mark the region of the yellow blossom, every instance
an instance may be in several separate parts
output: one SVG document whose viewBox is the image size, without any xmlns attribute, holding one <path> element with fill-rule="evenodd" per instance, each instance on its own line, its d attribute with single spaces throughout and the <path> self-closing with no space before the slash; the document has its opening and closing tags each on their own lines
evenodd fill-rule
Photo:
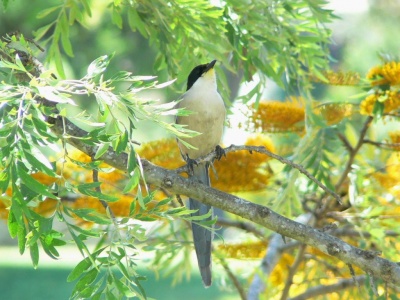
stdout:
<svg viewBox="0 0 400 300">
<path fill-rule="evenodd" d="M 389 134 L 391 142 L 391 144 L 394 144 L 393 149 L 400 151 L 400 131 L 393 131 L 395 132 L 390 132 Z"/>
<path fill-rule="evenodd" d="M 287 253 L 283 253 L 279 261 L 271 273 L 270 276 L 271 283 L 275 286 L 277 286 L 286 281 L 288 270 L 288 266 L 292 265 L 294 261 L 294 258 L 291 254 Z"/>
<path fill-rule="evenodd" d="M 257 110 L 252 109 L 252 113 L 249 119 L 249 130 L 252 130 L 266 132 L 276 132 L 299 131 L 304 131 L 304 125 L 300 122 L 304 121 L 305 115 L 305 111 L 303 107 L 301 107 L 299 103 L 295 103 L 295 101 L 285 102 L 274 101 L 272 102 L 260 102 Z"/>
<path fill-rule="evenodd" d="M 370 79 L 372 85 L 383 85 L 385 84 L 396 85 L 400 84 L 400 62 L 393 61 L 391 62 L 386 63 L 382 66 L 376 66 L 372 68 L 371 69 L 368 73 L 367 75 L 367 79 Z"/>
<path fill-rule="evenodd" d="M 260 241 L 255 242 L 249 242 L 237 244 L 219 244 L 218 249 L 226 258 L 245 259 L 259 259 L 265 256 L 267 243 Z"/>
<path fill-rule="evenodd" d="M 218 178 L 216 178 L 214 173 L 210 171 L 211 182 L 213 187 L 220 190 L 231 193 L 236 192 L 253 191 L 263 189 L 271 176 L 271 172 L 266 164 L 270 157 L 266 155 L 254 152 L 251 154 L 247 151 L 236 151 L 228 153 L 226 158 L 224 157 L 219 161 L 215 161 L 214 164 Z M 269 138 L 260 134 L 249 138 L 244 145 L 259 146 L 263 146 L 269 151 L 274 152 L 275 150 L 274 146 Z"/>
<path fill-rule="evenodd" d="M 400 199 L 400 152 L 393 152 L 389 158 L 386 163 L 386 173 L 379 172 L 374 174 L 373 176 L 387 192 L 392 194 L 395 198 Z"/>
<path fill-rule="evenodd" d="M 359 83 L 360 79 L 360 77 L 359 73 L 348 71 L 350 72 L 337 71 L 337 72 L 330 70 L 323 73 L 323 74 L 328 81 L 327 83 L 331 85 L 355 85 Z M 316 82 L 322 82 L 320 79 L 316 78 L 315 79 Z"/>
<path fill-rule="evenodd" d="M 386 168 L 387 172 L 397 178 L 399 181 L 400 183 L 400 153 L 392 153 L 388 160 L 387 161 Z"/>
<path fill-rule="evenodd" d="M 56 209 L 59 202 L 58 201 L 58 200 L 48 198 L 41 202 L 40 202 L 38 206 L 33 209 L 35 212 L 43 216 L 48 216 L 53 215 Z"/>
<path fill-rule="evenodd" d="M 350 116 L 354 113 L 355 109 L 354 110 L 354 105 L 346 103 L 330 103 L 328 104 L 324 104 L 314 109 L 315 113 L 319 113 L 324 117 L 327 122 L 328 125 L 333 125 L 338 123 L 344 119 L 345 118 Z"/>
<path fill-rule="evenodd" d="M 143 144 L 137 151 L 140 157 L 144 158 L 159 166 L 169 169 L 175 169 L 185 164 L 181 157 L 177 143 L 175 139 L 163 139 L 155 141 Z"/>
<path fill-rule="evenodd" d="M 372 115 L 373 109 L 376 101 L 381 101 L 381 99 L 385 99 L 387 100 L 383 101 L 384 107 L 384 113 L 388 113 L 397 109 L 400 107 L 400 96 L 398 92 L 396 91 L 386 91 L 382 94 L 375 94 L 367 96 L 361 103 L 360 106 L 360 113 L 364 115 Z"/>
<path fill-rule="evenodd" d="M 8 214 L 9 212 L 8 207 L 4 202 L 0 200 L 0 219 L 6 219 L 8 218 Z"/>
</svg>

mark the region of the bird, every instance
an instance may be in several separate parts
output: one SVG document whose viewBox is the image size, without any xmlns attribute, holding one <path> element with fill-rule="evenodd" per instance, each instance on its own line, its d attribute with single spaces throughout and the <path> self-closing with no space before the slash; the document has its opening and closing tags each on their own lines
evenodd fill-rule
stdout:
<svg viewBox="0 0 400 300">
<path fill-rule="evenodd" d="M 210 163 L 206 162 L 196 163 L 194 160 L 217 149 L 217 158 L 220 159 L 224 151 L 219 145 L 222 138 L 226 112 L 225 104 L 217 89 L 216 75 L 214 68 L 217 61 L 214 60 L 208 63 L 196 66 L 190 73 L 187 80 L 187 89 L 178 105 L 178 108 L 185 108 L 193 113 L 185 116 L 177 116 L 176 123 L 180 125 L 185 125 L 185 128 L 199 133 L 199 135 L 189 138 L 182 138 L 183 141 L 190 144 L 193 148 L 188 147 L 178 140 L 178 146 L 183 158 L 189 166 L 191 171 L 188 177 L 210 187 L 209 169 Z M 212 269 L 211 252 L 213 234 L 211 230 L 193 222 L 192 223 L 192 229 L 194 245 L 200 272 L 204 286 L 207 287 L 211 286 L 212 280 L 211 267 Z M 207 214 L 211 209 L 211 214 L 206 220 L 212 219 L 212 207 L 204 204 L 195 199 L 189 198 L 189 210 L 196 210 L 191 216 L 199 216 Z"/>
</svg>

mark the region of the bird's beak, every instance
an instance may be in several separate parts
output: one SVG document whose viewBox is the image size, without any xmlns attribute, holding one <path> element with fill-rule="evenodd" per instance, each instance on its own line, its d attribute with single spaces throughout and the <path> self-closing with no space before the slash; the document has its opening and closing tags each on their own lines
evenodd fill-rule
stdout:
<svg viewBox="0 0 400 300">
<path fill-rule="evenodd" d="M 217 60 L 214 60 L 212 61 L 208 64 L 204 73 L 208 72 L 209 70 L 213 69 L 214 65 L 216 64 Z"/>
</svg>

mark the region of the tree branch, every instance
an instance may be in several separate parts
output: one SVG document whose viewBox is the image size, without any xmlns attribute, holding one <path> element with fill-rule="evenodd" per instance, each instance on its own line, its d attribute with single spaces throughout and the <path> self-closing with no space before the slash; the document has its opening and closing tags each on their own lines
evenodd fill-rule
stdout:
<svg viewBox="0 0 400 300">
<path fill-rule="evenodd" d="M 224 148 L 225 154 L 236 151 L 241 151 L 243 150 L 251 152 L 249 153 L 256 152 L 260 153 L 271 157 L 298 170 L 316 184 L 324 191 L 334 197 L 338 202 L 338 203 L 342 204 L 341 198 L 338 194 L 331 190 L 323 184 L 318 180 L 311 174 L 301 165 L 295 163 L 285 158 L 271 152 L 266 149 L 265 147 L 261 146 L 236 145 L 235 145 L 231 145 L 230 147 Z M 207 162 L 212 162 L 217 156 L 216 150 L 202 157 L 196 159 L 196 163 Z M 176 172 L 181 173 L 185 172 L 185 174 L 189 172 L 186 165 L 176 169 Z"/>
<path fill-rule="evenodd" d="M 290 298 L 290 300 L 304 300 L 316 297 L 320 295 L 324 295 L 342 290 L 353 287 L 357 284 L 359 284 L 365 281 L 366 277 L 365 275 L 361 275 L 354 278 L 337 280 L 339 281 L 338 282 L 334 284 L 328 285 L 321 285 L 313 287 L 312 287 L 305 292 L 293 298 Z"/>
<path fill-rule="evenodd" d="M 252 223 L 240 221 L 226 219 L 224 218 L 218 218 L 216 224 L 220 225 L 224 227 L 233 227 L 241 229 L 247 232 L 252 233 L 257 237 L 262 240 L 267 240 L 264 233 L 256 228 Z"/>
<path fill-rule="evenodd" d="M 271 230 L 283 236 L 287 236 L 307 245 L 314 247 L 327 254 L 358 267 L 371 274 L 397 286 L 400 286 L 400 266 L 393 262 L 377 256 L 372 252 L 363 250 L 346 243 L 340 239 L 306 225 L 295 222 L 280 215 L 266 207 L 247 201 L 242 198 L 228 194 L 180 176 L 176 172 L 159 167 L 142 158 L 140 163 L 147 182 L 176 194 L 181 194 L 196 199 L 202 203 L 214 206 L 254 222 Z M 52 125 L 52 130 L 68 143 L 90 156 L 94 157 L 98 147 L 84 142 L 84 138 L 89 134 L 71 122 L 60 117 L 54 118 L 49 117 L 47 121 Z M 330 194 L 340 201 L 340 197 L 325 187 L 301 166 L 267 151 L 264 147 L 232 146 L 227 148 L 225 152 L 241 150 L 255 151 L 266 154 L 296 168 Z M 100 158 L 106 163 L 120 170 L 127 170 L 128 158 L 126 153 L 117 154 L 111 148 Z M 364 137 L 373 117 L 368 117 L 361 132 L 359 141 L 351 154 L 347 165 L 336 187 L 341 187 L 350 170 L 356 154 L 362 145 Z M 56 109 L 55 103 L 44 99 L 37 99 L 44 105 Z"/>
<path fill-rule="evenodd" d="M 173 170 L 168 170 L 157 166 L 146 160 L 142 159 L 143 172 L 147 182 L 176 194 L 186 195 L 201 202 L 221 209 L 254 222 L 269 229 L 318 249 L 324 253 L 335 257 L 346 263 L 350 263 L 390 283 L 400 285 L 400 266 L 393 262 L 377 256 L 372 252 L 363 250 L 346 243 L 340 239 L 320 231 L 309 226 L 297 223 L 278 214 L 266 207 L 247 201 L 242 198 L 228 194 L 180 176 Z M 82 140 L 88 133 L 67 120 L 65 124 L 66 141 L 91 157 L 96 153 L 97 147 L 86 144 Z M 100 158 L 106 163 L 120 170 L 126 170 L 128 160 L 128 156 L 125 152 L 118 155 L 111 148 Z M 54 132 L 62 136 L 64 131 L 62 118 L 52 119 Z"/>
<path fill-rule="evenodd" d="M 256 273 L 249 288 L 248 295 L 248 300 L 258 300 L 260 295 L 267 287 L 266 283 L 269 276 L 272 272 L 282 255 L 286 242 L 281 234 L 275 233 L 270 236 L 270 241 L 268 245 L 266 254 L 262 260 L 260 268 L 263 276 L 260 276 L 259 272 Z M 303 214 L 297 217 L 295 220 L 302 224 L 312 223 L 314 222 L 312 213 L 306 213 L 308 214 Z"/>
<path fill-rule="evenodd" d="M 364 143 L 373 145 L 383 149 L 386 149 L 395 151 L 400 147 L 400 143 L 386 143 L 373 141 L 368 139 L 364 139 L 363 141 Z"/>
<path fill-rule="evenodd" d="M 293 264 L 289 269 L 289 273 L 286 279 L 285 286 L 282 292 L 281 299 L 282 300 L 286 300 L 288 297 L 291 285 L 293 284 L 293 278 L 296 273 L 298 268 L 300 264 L 304 259 L 305 249 L 306 249 L 306 245 L 302 244 L 304 245 L 301 245 L 299 251 L 296 256 L 295 260 Z"/>
<path fill-rule="evenodd" d="M 359 139 L 356 145 L 349 153 L 349 158 L 346 165 L 341 177 L 340 178 L 335 186 L 335 189 L 337 192 L 345 181 L 350 171 L 356 155 L 362 146 L 364 142 L 364 138 L 371 122 L 372 122 L 373 118 L 374 117 L 368 116 L 367 119 L 364 124 L 360 133 Z"/>
</svg>

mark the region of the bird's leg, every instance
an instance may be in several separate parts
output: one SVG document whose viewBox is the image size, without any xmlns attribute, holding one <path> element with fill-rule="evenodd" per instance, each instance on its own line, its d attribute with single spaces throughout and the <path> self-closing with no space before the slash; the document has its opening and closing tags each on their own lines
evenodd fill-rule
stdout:
<svg viewBox="0 0 400 300">
<path fill-rule="evenodd" d="M 194 165 L 196 165 L 197 167 L 198 164 L 196 160 L 192 159 L 187 155 L 189 154 L 186 154 L 185 160 L 187 164 L 188 172 L 189 176 L 192 176 L 194 173 Z"/>
<path fill-rule="evenodd" d="M 226 154 L 224 149 L 219 145 L 217 145 L 215 149 L 216 154 L 216 158 L 218 161 L 223 157 L 221 156 L 225 156 L 226 158 Z"/>
</svg>

